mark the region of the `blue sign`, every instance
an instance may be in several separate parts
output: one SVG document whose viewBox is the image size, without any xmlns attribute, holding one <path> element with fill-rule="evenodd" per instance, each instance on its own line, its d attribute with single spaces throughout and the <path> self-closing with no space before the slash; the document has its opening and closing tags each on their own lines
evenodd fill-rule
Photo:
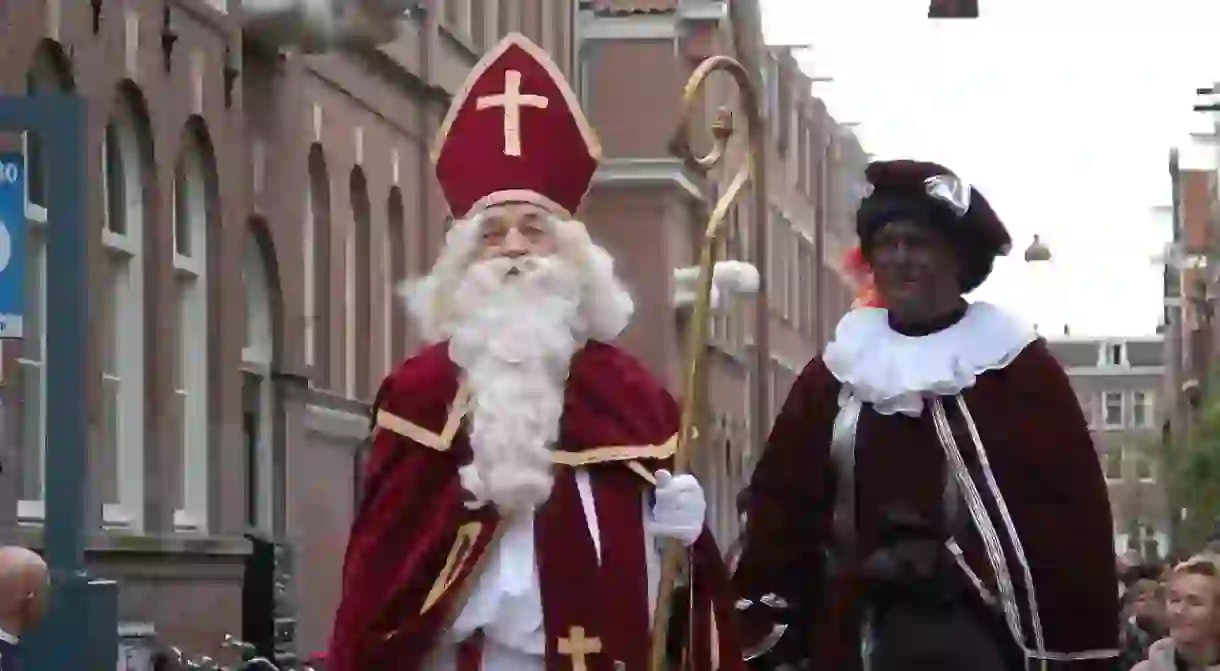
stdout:
<svg viewBox="0 0 1220 671">
<path fill-rule="evenodd" d="M 0 339 L 19 339 L 23 337 L 23 319 L 26 305 L 25 286 L 26 237 L 27 233 L 24 156 L 20 153 L 0 153 Z"/>
</svg>

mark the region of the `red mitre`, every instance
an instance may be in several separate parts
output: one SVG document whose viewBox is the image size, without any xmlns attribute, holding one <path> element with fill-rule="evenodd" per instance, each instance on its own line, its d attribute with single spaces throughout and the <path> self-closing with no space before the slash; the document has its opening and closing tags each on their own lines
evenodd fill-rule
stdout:
<svg viewBox="0 0 1220 671">
<path fill-rule="evenodd" d="M 462 219 L 479 210 L 500 202 L 532 202 L 558 215 L 569 217 L 577 210 L 592 181 L 601 157 L 601 147 L 560 69 L 542 49 L 521 34 L 513 33 L 506 37 L 475 65 L 441 126 L 433 154 L 437 178 L 454 217 Z"/>
</svg>

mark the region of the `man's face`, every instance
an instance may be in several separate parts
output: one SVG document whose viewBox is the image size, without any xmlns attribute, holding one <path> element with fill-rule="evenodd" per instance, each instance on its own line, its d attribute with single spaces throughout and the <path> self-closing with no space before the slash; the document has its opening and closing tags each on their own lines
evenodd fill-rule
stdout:
<svg viewBox="0 0 1220 671">
<path fill-rule="evenodd" d="M 26 630 L 38 624 L 45 614 L 50 586 L 49 581 L 46 577 L 41 577 L 36 581 L 38 584 L 29 591 L 23 600 L 20 609 L 21 628 Z"/>
<path fill-rule="evenodd" d="M 1132 614 L 1142 626 L 1159 623 L 1164 615 L 1165 601 L 1157 583 L 1150 581 L 1142 581 L 1132 589 L 1136 590 L 1131 602 L 1131 610 Z"/>
<path fill-rule="evenodd" d="M 500 258 L 514 259 L 551 256 L 556 252 L 557 246 L 546 211 L 532 204 L 515 203 L 494 206 L 485 210 L 480 243 L 476 261 L 484 261 Z"/>
<path fill-rule="evenodd" d="M 926 227 L 908 221 L 898 220 L 885 224 L 874 236 L 870 260 L 877 290 L 889 310 L 904 322 L 915 323 L 939 317 L 938 311 L 949 305 L 955 305 L 960 295 L 957 259 L 951 246 L 942 236 Z"/>
</svg>

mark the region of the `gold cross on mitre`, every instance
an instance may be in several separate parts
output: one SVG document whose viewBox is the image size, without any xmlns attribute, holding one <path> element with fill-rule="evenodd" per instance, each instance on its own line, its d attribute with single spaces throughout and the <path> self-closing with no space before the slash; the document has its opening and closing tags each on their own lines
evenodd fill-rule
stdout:
<svg viewBox="0 0 1220 671">
<path fill-rule="evenodd" d="M 516 70 L 507 70 L 505 76 L 505 87 L 503 93 L 478 97 L 476 101 L 476 110 L 503 108 L 503 128 L 504 138 L 503 153 L 508 156 L 521 156 L 521 109 L 527 107 L 546 109 L 550 100 L 544 96 L 521 93 L 522 73 Z"/>
<path fill-rule="evenodd" d="M 568 637 L 559 639 L 557 649 L 560 654 L 572 658 L 573 671 L 588 671 L 587 658 L 602 651 L 602 644 L 600 638 L 594 637 L 586 637 L 584 627 L 572 627 Z"/>
</svg>

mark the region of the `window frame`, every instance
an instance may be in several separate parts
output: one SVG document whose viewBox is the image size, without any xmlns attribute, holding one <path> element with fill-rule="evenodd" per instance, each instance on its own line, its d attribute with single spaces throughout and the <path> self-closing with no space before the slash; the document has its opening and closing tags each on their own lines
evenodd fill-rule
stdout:
<svg viewBox="0 0 1220 671">
<path fill-rule="evenodd" d="M 173 523 L 176 531 L 203 533 L 208 532 L 209 478 L 209 377 L 208 336 L 210 313 L 208 297 L 208 233 L 211 205 L 207 185 L 209 176 L 203 147 L 192 137 L 184 146 L 176 166 L 169 210 L 172 217 L 175 319 L 176 346 L 172 394 L 178 410 L 176 414 L 179 457 L 180 499 L 174 502 Z M 180 232 L 190 236 L 184 255 L 180 250 Z M 186 214 L 188 222 L 181 222 L 178 216 Z M 178 199 L 184 196 L 189 200 L 185 205 Z"/>
<path fill-rule="evenodd" d="M 102 379 L 102 394 L 107 393 L 107 379 L 119 387 L 114 403 L 120 417 L 115 417 L 114 453 L 116 472 L 105 477 L 116 477 L 115 490 L 118 502 L 102 504 L 102 524 L 105 529 L 139 532 L 143 530 L 145 423 L 145 283 L 145 257 L 142 243 L 145 223 L 144 180 L 147 169 L 140 146 L 139 132 L 129 106 L 110 121 L 102 142 L 103 226 L 101 232 L 105 263 L 125 265 L 126 287 L 115 287 L 109 264 L 105 275 L 109 281 L 101 283 L 106 294 L 102 300 L 115 302 L 112 328 L 123 326 L 123 333 L 105 333 L 104 338 L 113 338 L 114 353 L 114 371 L 108 371 L 107 356 L 103 356 L 99 373 Z M 111 141 L 117 142 L 117 159 L 122 181 L 120 210 L 112 200 L 110 164 Z M 122 232 L 115 229 L 114 214 L 122 216 Z"/>
<path fill-rule="evenodd" d="M 276 418 L 276 400 L 272 371 L 275 355 L 270 278 L 263 253 L 251 233 L 246 243 L 242 265 L 243 279 L 246 289 L 246 318 L 245 341 L 241 350 L 243 439 L 245 440 L 246 386 L 252 378 L 257 378 L 258 410 L 257 442 L 255 458 L 257 467 L 255 473 L 247 473 L 247 482 L 252 485 L 257 509 L 246 513 L 253 516 L 256 527 L 265 532 L 275 532 L 275 514 L 277 497 L 275 464 Z M 256 279 L 249 276 L 253 273 L 257 273 Z"/>
<path fill-rule="evenodd" d="M 1149 390 L 1137 390 L 1132 393 L 1132 425 L 1136 428 L 1153 428 L 1156 424 L 1156 419 L 1154 411 L 1155 407 L 1155 393 Z"/>
</svg>

